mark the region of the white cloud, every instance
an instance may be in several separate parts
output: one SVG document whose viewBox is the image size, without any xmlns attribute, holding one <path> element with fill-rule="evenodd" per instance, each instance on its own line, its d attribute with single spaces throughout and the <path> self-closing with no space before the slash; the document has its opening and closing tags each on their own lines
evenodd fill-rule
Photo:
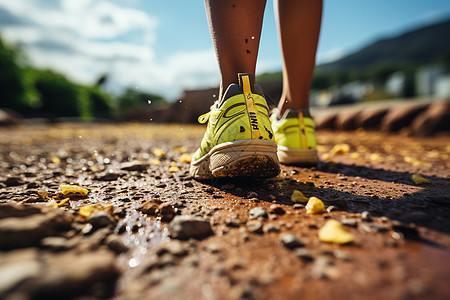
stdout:
<svg viewBox="0 0 450 300">
<path fill-rule="evenodd" d="M 80 83 L 91 84 L 102 74 L 109 74 L 109 88 L 116 91 L 126 87 L 137 87 L 143 90 L 162 94 L 170 99 L 177 97 L 183 89 L 206 87 L 218 84 L 218 73 L 213 49 L 177 53 L 163 59 L 155 56 L 154 49 L 156 42 L 157 19 L 140 10 L 122 7 L 110 1 L 104 0 L 22 0 L 18 1 L 0 0 L 0 13 L 6 10 L 10 21 L 0 21 L 0 34 L 8 40 L 18 43 L 22 46 L 31 63 L 39 68 L 48 68 L 61 72 Z M 134 42 L 129 42 L 131 35 Z"/>
<path fill-rule="evenodd" d="M 339 59 L 343 57 L 345 53 L 343 48 L 334 48 L 321 53 L 317 58 L 318 65 L 319 64 L 326 63 L 330 63 Z"/>
</svg>

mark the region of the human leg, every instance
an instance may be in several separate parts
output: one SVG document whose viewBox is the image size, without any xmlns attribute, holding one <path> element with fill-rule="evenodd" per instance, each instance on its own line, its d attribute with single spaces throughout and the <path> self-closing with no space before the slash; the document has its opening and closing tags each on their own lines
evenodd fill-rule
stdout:
<svg viewBox="0 0 450 300">
<path fill-rule="evenodd" d="M 281 98 L 278 107 L 280 114 L 283 115 L 286 109 L 309 109 L 309 92 L 313 73 L 315 65 L 315 58 L 320 30 L 322 10 L 322 0 L 299 0 L 295 1 L 285 0 L 276 0 L 274 4 L 283 59 L 283 89 Z"/>
<path fill-rule="evenodd" d="M 277 108 L 271 116 L 275 139 L 278 146 L 278 157 L 281 163 L 290 164 L 315 164 L 318 160 L 316 145 L 315 126 L 309 111 L 309 91 L 315 64 L 315 57 L 320 29 L 322 5 L 322 0 L 301 0 L 295 1 L 279 0 L 275 2 L 275 7 L 283 59 L 283 91 Z"/>
<path fill-rule="evenodd" d="M 235 0 L 231 1 L 221 0 L 205 0 L 205 5 L 207 17 L 219 67 L 221 77 L 219 97 L 221 100 L 226 88 L 231 84 L 236 83 L 237 73 L 250 73 L 254 74 L 255 70 L 264 11 L 267 0 Z"/>
</svg>

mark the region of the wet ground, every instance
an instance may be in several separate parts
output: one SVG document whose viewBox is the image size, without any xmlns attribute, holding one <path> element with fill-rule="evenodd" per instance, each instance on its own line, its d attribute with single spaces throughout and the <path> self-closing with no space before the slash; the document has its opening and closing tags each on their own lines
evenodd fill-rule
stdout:
<svg viewBox="0 0 450 300">
<path fill-rule="evenodd" d="M 450 137 L 444 136 L 422 139 L 359 130 L 351 132 L 317 132 L 322 163 L 310 168 L 283 166 L 281 176 L 267 180 L 236 179 L 197 182 L 189 177 L 189 156 L 197 147 L 205 129 L 201 126 L 125 124 L 119 125 L 96 125 L 63 124 L 0 128 L 0 299 L 103 299 L 300 299 L 449 299 L 450 261 Z M 353 235 L 354 241 L 343 245 L 321 241 L 317 233 L 331 218 L 340 221 L 345 231 Z M 291 201 L 294 190 L 301 191 L 306 198 L 317 197 L 323 201 L 327 212 L 319 214 L 306 214 L 305 203 Z M 65 192 L 64 185 L 77 185 L 89 190 L 86 196 L 83 191 Z"/>
</svg>

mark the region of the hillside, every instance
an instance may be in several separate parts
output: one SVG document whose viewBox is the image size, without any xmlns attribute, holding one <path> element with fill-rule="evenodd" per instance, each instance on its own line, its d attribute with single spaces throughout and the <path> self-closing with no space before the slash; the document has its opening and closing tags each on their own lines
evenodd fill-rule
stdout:
<svg viewBox="0 0 450 300">
<path fill-rule="evenodd" d="M 366 69 L 379 64 L 424 64 L 433 62 L 444 59 L 449 60 L 450 56 L 450 40 L 449 36 L 450 28 L 450 18 L 448 20 L 409 31 L 398 36 L 379 40 L 365 47 L 360 50 L 334 62 L 320 65 L 317 68 L 321 70 Z"/>
</svg>

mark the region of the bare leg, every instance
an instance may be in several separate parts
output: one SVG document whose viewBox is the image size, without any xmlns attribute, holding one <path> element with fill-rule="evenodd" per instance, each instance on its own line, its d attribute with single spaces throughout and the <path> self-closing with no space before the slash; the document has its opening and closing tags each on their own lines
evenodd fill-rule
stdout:
<svg viewBox="0 0 450 300">
<path fill-rule="evenodd" d="M 309 109 L 309 92 L 313 73 L 315 65 L 315 58 L 320 30 L 322 10 L 322 0 L 277 0 L 274 5 L 276 12 L 277 21 L 283 59 L 283 92 L 278 106 L 281 116 L 288 109 Z"/>
<path fill-rule="evenodd" d="M 221 99 L 226 88 L 232 83 L 237 83 L 237 77 L 238 73 L 255 73 L 256 63 L 266 0 L 205 0 L 206 11 L 211 34 L 217 57 L 221 78 L 219 97 Z"/>
</svg>

